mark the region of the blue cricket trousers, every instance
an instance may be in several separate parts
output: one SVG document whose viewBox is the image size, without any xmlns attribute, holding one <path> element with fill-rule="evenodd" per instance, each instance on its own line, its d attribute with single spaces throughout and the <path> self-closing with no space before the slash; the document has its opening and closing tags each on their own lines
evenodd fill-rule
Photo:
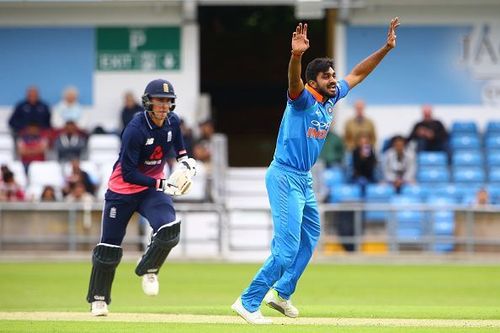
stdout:
<svg viewBox="0 0 500 333">
<path fill-rule="evenodd" d="M 266 185 L 272 213 L 274 229 L 274 234 L 271 246 L 271 254 L 257 273 L 247 289 L 246 288 L 241 296 L 243 306 L 250 312 L 257 311 L 265 295 L 270 288 L 274 288 L 282 298 L 289 299 L 294 292 L 298 281 L 309 261 L 317 243 L 320 233 L 320 223 L 316 200 L 312 186 L 312 175 L 308 172 L 301 172 L 273 161 L 266 174 Z"/>
<path fill-rule="evenodd" d="M 149 221 L 154 233 L 162 226 L 175 220 L 176 216 L 171 197 L 153 188 L 151 188 L 140 192 L 132 194 L 119 194 L 109 190 L 106 192 L 102 218 L 101 237 L 100 242 L 108 244 L 120 246 L 125 235 L 128 223 L 134 212 L 138 212 Z"/>
</svg>

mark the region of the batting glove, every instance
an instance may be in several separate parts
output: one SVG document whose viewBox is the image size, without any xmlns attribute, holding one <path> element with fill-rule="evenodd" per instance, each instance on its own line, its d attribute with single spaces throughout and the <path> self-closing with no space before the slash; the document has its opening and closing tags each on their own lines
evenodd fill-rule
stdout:
<svg viewBox="0 0 500 333">
<path fill-rule="evenodd" d="M 172 196 L 176 196 L 181 195 L 179 189 L 176 185 L 169 182 L 169 180 L 165 179 L 159 179 L 157 182 L 157 191 L 161 191 L 168 195 Z"/>
<path fill-rule="evenodd" d="M 184 157 L 179 160 L 179 169 L 186 169 L 187 171 L 187 175 L 191 178 L 195 176 L 197 172 L 197 163 L 195 159 L 191 158 Z"/>
</svg>

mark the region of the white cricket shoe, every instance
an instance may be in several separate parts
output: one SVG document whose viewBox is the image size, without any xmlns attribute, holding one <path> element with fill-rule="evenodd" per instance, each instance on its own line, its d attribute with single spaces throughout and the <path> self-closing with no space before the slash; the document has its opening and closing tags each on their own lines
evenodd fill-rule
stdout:
<svg viewBox="0 0 500 333">
<path fill-rule="evenodd" d="M 270 307 L 280 312 L 288 317 L 295 318 L 299 316 L 299 311 L 296 307 L 292 305 L 291 301 L 281 298 L 276 290 L 270 289 L 266 295 L 264 299 L 265 304 Z"/>
<path fill-rule="evenodd" d="M 92 316 L 107 316 L 108 314 L 108 310 L 107 305 L 105 301 L 95 301 L 91 303 L 91 312 Z"/>
<path fill-rule="evenodd" d="M 157 274 L 151 273 L 147 273 L 142 276 L 142 287 L 145 294 L 149 296 L 155 296 L 159 294 L 159 283 Z"/>
<path fill-rule="evenodd" d="M 249 323 L 252 324 L 272 324 L 272 320 L 267 318 L 262 315 L 262 313 L 258 310 L 254 312 L 250 312 L 243 307 L 240 296 L 232 305 L 231 308 L 240 316 Z"/>
</svg>

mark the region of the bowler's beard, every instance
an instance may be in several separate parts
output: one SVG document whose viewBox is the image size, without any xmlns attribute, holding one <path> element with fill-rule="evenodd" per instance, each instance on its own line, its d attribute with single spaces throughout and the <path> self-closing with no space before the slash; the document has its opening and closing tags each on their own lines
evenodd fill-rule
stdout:
<svg viewBox="0 0 500 333">
<path fill-rule="evenodd" d="M 318 90 L 320 94 L 324 97 L 328 98 L 332 98 L 336 96 L 337 92 L 337 89 L 335 85 L 334 90 L 332 94 L 327 88 L 320 87 Z"/>
</svg>

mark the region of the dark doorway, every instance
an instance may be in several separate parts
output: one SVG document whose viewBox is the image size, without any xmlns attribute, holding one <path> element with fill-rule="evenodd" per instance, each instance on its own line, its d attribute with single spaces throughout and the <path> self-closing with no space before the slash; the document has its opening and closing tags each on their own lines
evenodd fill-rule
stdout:
<svg viewBox="0 0 500 333">
<path fill-rule="evenodd" d="M 276 137 L 286 102 L 287 78 L 287 70 L 291 47 L 291 35 L 298 21 L 294 18 L 294 7 L 274 6 L 251 7 L 245 6 L 223 7 L 203 6 L 199 8 L 200 39 L 201 43 L 200 48 L 201 92 L 211 94 L 212 111 L 217 131 L 228 135 L 229 160 L 230 166 L 265 166 L 269 164 L 274 153 Z M 326 55 L 325 20 L 309 22 L 309 37 L 311 46 L 303 59 L 303 71 L 308 62 L 314 58 Z"/>
</svg>

